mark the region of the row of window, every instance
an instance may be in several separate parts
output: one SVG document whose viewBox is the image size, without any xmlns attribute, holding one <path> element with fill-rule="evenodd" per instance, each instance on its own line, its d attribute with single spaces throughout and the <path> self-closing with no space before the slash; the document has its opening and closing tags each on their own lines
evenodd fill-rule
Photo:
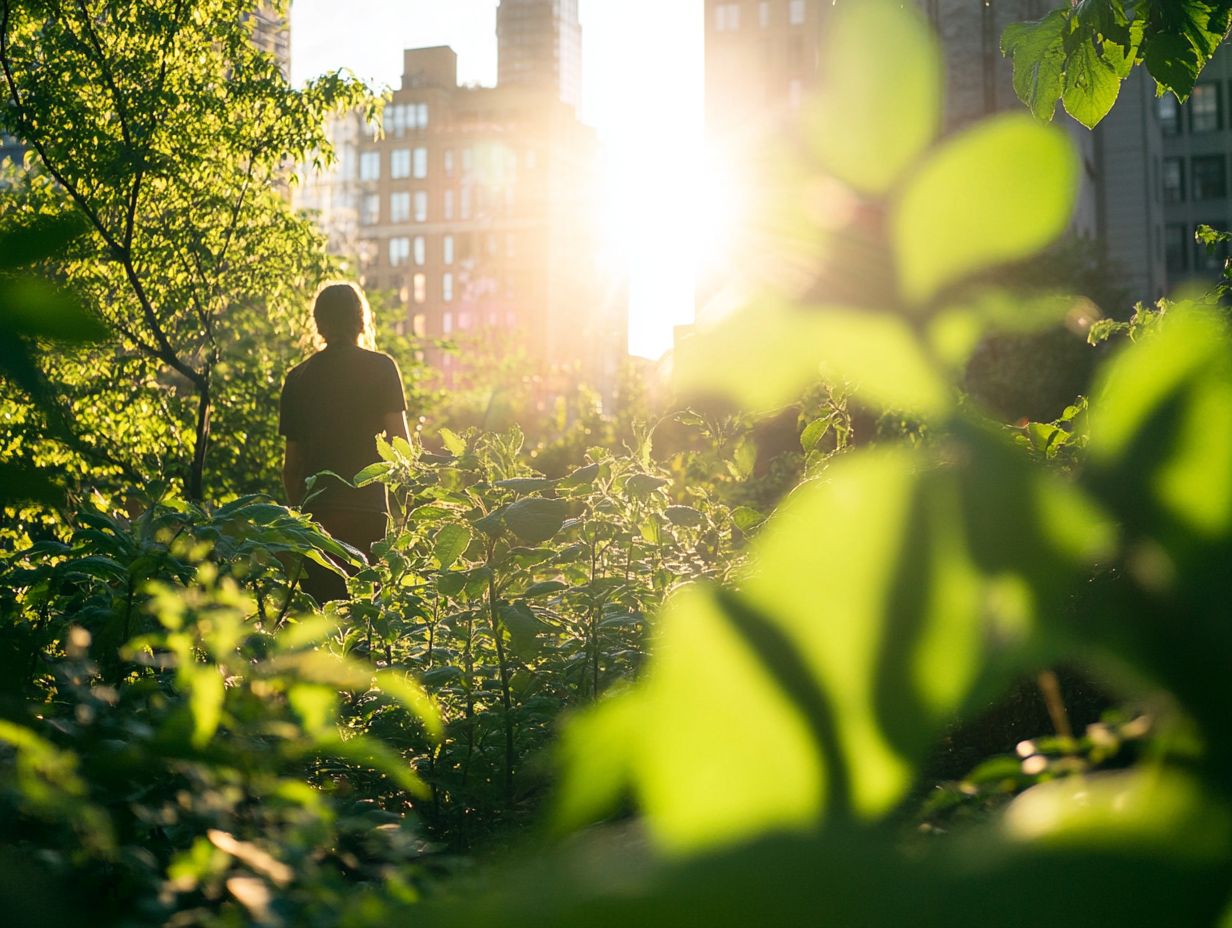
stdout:
<svg viewBox="0 0 1232 928">
<path fill-rule="evenodd" d="M 1166 136 L 1179 136 L 1184 127 L 1184 115 L 1188 113 L 1189 133 L 1202 134 L 1221 130 L 1224 125 L 1222 83 L 1215 81 L 1198 83 L 1183 108 L 1171 92 L 1157 99 L 1157 110 L 1162 134 Z"/>
<path fill-rule="evenodd" d="M 1179 157 L 1164 158 L 1162 164 L 1162 188 L 1164 201 L 1168 203 L 1184 202 L 1187 198 L 1198 201 L 1226 198 L 1228 193 L 1227 172 L 1227 158 L 1224 154 L 1195 156 L 1190 159 L 1188 179 L 1186 175 L 1186 159 Z"/>
<path fill-rule="evenodd" d="M 441 262 L 446 265 L 454 265 L 456 255 L 459 260 L 466 260 L 473 255 L 483 254 L 490 258 L 500 255 L 501 237 L 496 233 L 488 233 L 483 236 L 461 235 L 459 247 L 455 248 L 455 237 L 451 233 L 441 237 Z M 415 266 L 422 267 L 427 263 L 429 237 L 418 235 L 414 236 L 396 236 L 388 239 L 389 264 L 396 267 L 412 262 Z M 517 234 L 508 231 L 503 237 L 505 258 L 514 258 L 517 254 Z"/>
<path fill-rule="evenodd" d="M 415 104 L 392 104 L 385 107 L 383 114 L 384 129 L 389 136 L 402 137 L 406 131 L 427 129 L 429 121 L 429 112 L 427 103 Z"/>
<path fill-rule="evenodd" d="M 469 174 L 477 165 L 482 172 L 510 176 L 516 174 L 518 166 L 518 152 L 504 146 L 482 146 L 477 156 L 473 147 L 463 148 L 460 153 L 461 170 Z M 389 153 L 389 176 L 394 179 L 414 178 L 427 179 L 429 170 L 429 150 L 425 147 L 392 149 Z M 359 162 L 359 180 L 364 181 L 379 181 L 382 175 L 382 153 L 379 149 L 361 152 Z M 453 149 L 447 149 L 442 152 L 441 165 L 446 177 L 454 177 L 459 159 Z M 535 149 L 527 149 L 524 155 L 524 165 L 529 170 L 534 170 L 538 164 Z"/>
<path fill-rule="evenodd" d="M 414 178 L 419 179 L 426 179 L 428 175 L 428 150 L 424 147 L 394 149 L 390 151 L 389 164 L 390 177 L 394 179 Z M 381 178 L 381 151 L 366 151 L 360 154 L 359 172 L 361 181 L 375 181 Z"/>
<path fill-rule="evenodd" d="M 427 243 L 424 236 L 404 237 L 391 237 L 388 241 L 389 262 L 391 266 L 402 266 L 412 259 L 415 266 L 425 266 L 427 259 Z M 450 265 L 454 263 L 455 253 L 454 236 L 446 235 L 442 237 L 442 264 Z"/>
<path fill-rule="evenodd" d="M 741 28 L 741 5 L 738 1 L 717 3 L 714 9 L 714 27 L 716 32 L 735 32 Z M 806 18 L 806 0 L 790 0 L 788 7 L 788 22 L 792 25 L 802 25 Z M 772 21 L 772 3 L 767 0 L 760 0 L 757 4 L 758 24 L 760 28 L 768 28 Z"/>
<path fill-rule="evenodd" d="M 469 220 L 476 216 L 486 216 L 496 212 L 510 215 L 514 212 L 515 196 L 512 186 L 494 192 L 482 187 L 473 188 L 464 184 L 456 190 L 448 189 L 441 192 L 440 221 Z M 429 193 L 424 190 L 412 191 L 397 191 L 390 194 L 386 222 L 393 223 L 415 222 L 424 223 L 429 221 Z M 363 194 L 360 205 L 360 223 L 367 226 L 381 223 L 381 196 L 377 193 Z"/>
<path fill-rule="evenodd" d="M 456 314 L 448 311 L 441 314 L 442 330 L 446 335 L 456 331 L 467 331 L 485 321 L 489 329 L 497 328 L 503 325 L 509 328 L 515 328 L 518 316 L 512 311 L 501 313 L 494 311 L 487 313 L 486 319 L 479 313 L 460 312 Z M 427 317 L 423 314 L 417 314 L 412 317 L 414 334 L 420 337 L 427 336 Z"/>
<path fill-rule="evenodd" d="M 400 295 L 404 301 L 409 298 L 417 305 L 421 305 L 427 302 L 428 296 L 428 278 L 425 273 L 419 272 L 412 275 L 410 291 L 403 289 Z M 441 275 L 439 293 L 442 302 L 452 302 L 454 298 L 454 276 L 452 272 L 447 272 Z"/>
<path fill-rule="evenodd" d="M 1190 256 L 1192 251 L 1192 270 L 1201 273 L 1217 273 L 1221 271 L 1228 256 L 1226 244 L 1209 246 L 1196 241 L 1197 226 L 1192 227 L 1185 224 L 1168 224 L 1165 228 L 1165 257 L 1168 273 L 1182 273 L 1191 270 Z M 1211 221 L 1204 223 L 1218 229 L 1228 228 L 1226 221 Z"/>
</svg>

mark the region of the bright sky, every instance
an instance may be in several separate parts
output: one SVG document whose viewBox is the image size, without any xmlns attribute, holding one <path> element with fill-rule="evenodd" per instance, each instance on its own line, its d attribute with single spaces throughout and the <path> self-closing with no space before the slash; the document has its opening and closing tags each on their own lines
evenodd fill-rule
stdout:
<svg viewBox="0 0 1232 928">
<path fill-rule="evenodd" d="M 672 326 L 693 320 L 693 274 L 705 211 L 702 204 L 703 0 L 579 0 L 584 40 L 584 98 L 582 118 L 598 130 L 607 154 L 607 225 L 616 252 L 624 256 L 631 274 L 630 351 L 655 358 L 671 346 Z M 296 82 L 342 66 L 377 84 L 399 85 L 403 48 L 449 44 L 459 53 L 459 80 L 490 85 L 496 80 L 495 0 L 294 0 L 292 7 L 292 67 Z"/>
</svg>

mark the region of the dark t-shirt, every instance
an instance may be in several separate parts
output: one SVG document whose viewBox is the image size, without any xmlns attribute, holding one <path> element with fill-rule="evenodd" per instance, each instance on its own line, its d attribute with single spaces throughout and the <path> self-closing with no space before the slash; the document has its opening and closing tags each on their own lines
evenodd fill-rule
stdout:
<svg viewBox="0 0 1232 928">
<path fill-rule="evenodd" d="M 352 345 L 327 347 L 291 370 L 285 379 L 280 406 L 280 434 L 302 446 L 307 475 L 329 470 L 349 480 L 379 459 L 375 436 L 383 430 L 384 415 L 406 409 L 401 378 L 396 363 L 389 356 Z M 387 506 L 385 490 L 381 483 L 354 490 L 327 476 L 315 488 L 323 491 L 306 504 L 307 510 L 346 509 L 386 512 Z"/>
</svg>

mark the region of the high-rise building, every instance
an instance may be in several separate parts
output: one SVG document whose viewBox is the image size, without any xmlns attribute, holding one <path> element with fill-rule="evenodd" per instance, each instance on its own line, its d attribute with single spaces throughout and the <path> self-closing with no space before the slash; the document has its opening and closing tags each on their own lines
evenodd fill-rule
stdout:
<svg viewBox="0 0 1232 928">
<path fill-rule="evenodd" d="M 1228 109 L 1232 93 L 1232 52 L 1225 45 L 1206 66 L 1190 98 L 1182 105 L 1170 94 L 1157 98 L 1147 97 L 1161 141 L 1153 190 L 1162 202 L 1163 234 L 1160 247 L 1166 266 L 1170 291 L 1189 283 L 1208 283 L 1220 277 L 1227 254 L 1225 246 L 1211 247 L 1195 242 L 1196 227 L 1204 225 L 1227 231 L 1232 221 L 1232 201 L 1229 197 L 1229 162 L 1232 155 L 1232 110 Z"/>
<path fill-rule="evenodd" d="M 594 131 L 582 125 L 570 105 L 542 89 L 518 85 L 491 88 L 458 86 L 456 53 L 445 47 L 406 50 L 402 84 L 385 107 L 383 137 L 362 136 L 355 147 L 357 171 L 358 251 L 364 286 L 396 294 L 415 333 L 430 340 L 455 337 L 472 343 L 483 340 L 517 346 L 542 367 L 574 366 L 587 382 L 603 386 L 611 383 L 626 342 L 627 310 L 611 298 L 598 267 L 599 249 L 594 200 L 598 147 Z M 460 361 L 452 354 L 428 349 L 428 358 L 452 380 Z"/>
<path fill-rule="evenodd" d="M 497 12 L 498 60 L 498 85 L 504 87 L 524 87 L 550 92 L 576 109 L 580 108 L 582 96 L 582 31 L 578 13 L 578 0 L 501 0 Z"/>
<path fill-rule="evenodd" d="M 706 55 L 705 74 L 707 139 L 736 173 L 756 179 L 755 153 L 765 134 L 798 125 L 798 112 L 818 85 L 822 51 L 828 23 L 836 8 L 830 0 L 705 0 Z M 1024 110 L 1013 89 L 1011 63 L 1000 53 L 1000 36 L 1009 23 L 1038 18 L 1052 6 L 1044 0 L 918 0 L 918 5 L 936 30 L 944 54 L 946 89 L 943 134 L 953 134 L 990 115 L 1007 110 Z M 1069 227 L 1072 236 L 1097 241 L 1103 230 L 1097 137 L 1058 111 L 1057 122 L 1073 137 L 1083 171 L 1076 212 Z M 701 283 L 698 296 L 701 303 L 712 299 L 715 281 Z M 1135 253 L 1131 258 L 1141 267 L 1144 256 Z"/>
</svg>

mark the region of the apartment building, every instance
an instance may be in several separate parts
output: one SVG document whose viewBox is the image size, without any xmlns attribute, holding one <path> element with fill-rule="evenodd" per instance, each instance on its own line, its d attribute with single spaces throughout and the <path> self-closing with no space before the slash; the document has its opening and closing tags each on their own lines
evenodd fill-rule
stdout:
<svg viewBox="0 0 1232 928">
<path fill-rule="evenodd" d="M 543 367 L 570 366 L 591 383 L 606 384 L 614 378 L 626 339 L 627 309 L 610 300 L 599 269 L 595 197 L 598 143 L 593 131 L 578 122 L 573 107 L 553 92 L 535 86 L 459 87 L 456 55 L 448 46 L 405 51 L 403 83 L 386 106 L 383 137 L 364 136 L 356 146 L 359 267 L 365 288 L 395 293 L 415 333 L 430 339 L 456 338 L 471 346 L 484 341 L 520 349 Z M 428 359 L 453 380 L 466 358 L 428 348 Z"/>
<path fill-rule="evenodd" d="M 582 31 L 578 11 L 578 0 L 501 0 L 497 12 L 498 60 L 498 85 L 504 87 L 524 87 L 548 92 L 576 109 L 580 108 L 582 96 Z"/>
<path fill-rule="evenodd" d="M 1232 203 L 1229 199 L 1229 157 L 1232 151 L 1232 53 L 1226 47 L 1209 62 L 1192 94 L 1182 106 L 1171 94 L 1149 100 L 1162 144 L 1157 189 L 1163 204 L 1164 228 L 1162 249 L 1166 264 L 1169 288 L 1175 290 L 1188 284 L 1207 284 L 1219 278 L 1228 252 L 1225 246 L 1209 247 L 1195 242 L 1195 229 L 1204 224 L 1224 231 L 1232 227 Z"/>
</svg>

